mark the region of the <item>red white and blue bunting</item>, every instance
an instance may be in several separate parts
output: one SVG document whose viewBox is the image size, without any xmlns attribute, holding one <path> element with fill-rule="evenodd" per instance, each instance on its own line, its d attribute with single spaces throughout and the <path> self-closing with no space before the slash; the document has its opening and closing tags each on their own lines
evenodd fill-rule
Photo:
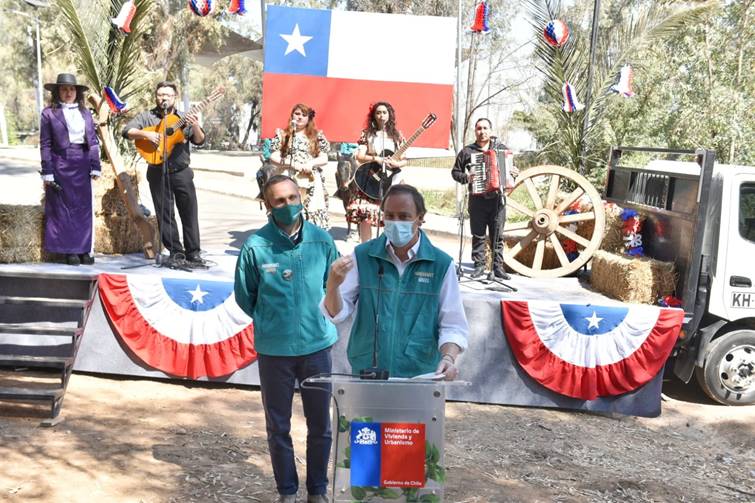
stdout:
<svg viewBox="0 0 755 503">
<path fill-rule="evenodd" d="M 564 304 L 547 301 L 513 301 L 503 300 L 502 305 L 502 318 L 504 331 L 516 360 L 528 375 L 545 387 L 557 393 L 578 399 L 591 400 L 600 397 L 621 395 L 639 388 L 654 378 L 662 368 L 670 354 L 678 337 L 683 319 L 683 310 L 641 305 L 627 305 L 611 306 Z"/>
<path fill-rule="evenodd" d="M 232 282 L 210 281 L 198 278 L 184 279 L 164 278 L 148 275 L 101 274 L 99 278 L 99 291 L 103 307 L 122 342 L 145 363 L 168 374 L 195 379 L 199 377 L 219 377 L 233 373 L 256 360 L 252 320 L 236 303 Z"/>
</svg>

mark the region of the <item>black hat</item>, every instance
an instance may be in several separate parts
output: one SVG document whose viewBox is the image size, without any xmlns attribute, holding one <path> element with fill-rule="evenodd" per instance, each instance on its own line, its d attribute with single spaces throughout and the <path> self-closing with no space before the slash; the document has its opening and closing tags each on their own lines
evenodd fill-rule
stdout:
<svg viewBox="0 0 755 503">
<path fill-rule="evenodd" d="M 44 88 L 49 91 L 52 91 L 56 88 L 61 85 L 71 85 L 76 87 L 78 91 L 83 92 L 88 90 L 87 86 L 77 84 L 75 75 L 66 73 L 58 74 L 57 79 L 55 83 L 45 83 Z"/>
</svg>

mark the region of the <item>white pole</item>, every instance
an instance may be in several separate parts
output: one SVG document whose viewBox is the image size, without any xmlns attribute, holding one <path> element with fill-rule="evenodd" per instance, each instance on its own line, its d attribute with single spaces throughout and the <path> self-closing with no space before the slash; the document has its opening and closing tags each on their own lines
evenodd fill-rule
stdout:
<svg viewBox="0 0 755 503">
<path fill-rule="evenodd" d="M 44 106 L 43 95 L 43 86 L 42 82 L 43 78 L 42 73 L 41 46 L 40 27 L 39 18 L 36 14 L 34 17 L 36 33 L 36 49 L 37 71 L 37 102 L 40 121 L 41 121 L 41 114 Z"/>
<path fill-rule="evenodd" d="M 461 77 L 462 65 L 462 0 L 458 0 L 457 25 L 457 56 L 456 79 L 456 94 L 455 117 L 454 121 L 455 125 L 455 137 L 456 153 L 458 154 L 463 147 L 463 126 Z M 461 184 L 455 184 L 456 192 L 457 211 L 460 215 L 463 210 L 462 206 L 463 193 Z"/>
</svg>

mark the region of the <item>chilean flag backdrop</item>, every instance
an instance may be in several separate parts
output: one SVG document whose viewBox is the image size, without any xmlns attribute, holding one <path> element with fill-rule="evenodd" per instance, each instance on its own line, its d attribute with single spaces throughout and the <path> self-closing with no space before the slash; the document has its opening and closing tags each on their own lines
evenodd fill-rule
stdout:
<svg viewBox="0 0 755 503">
<path fill-rule="evenodd" d="M 199 377 L 218 377 L 230 374 L 256 360 L 257 354 L 254 348 L 252 319 L 236 304 L 232 282 L 210 281 L 198 278 L 180 279 L 143 275 L 101 274 L 99 278 L 99 292 L 103 307 L 122 342 L 145 363 L 168 374 L 195 379 Z"/>
<path fill-rule="evenodd" d="M 604 306 L 594 305 L 561 304 L 547 301 L 513 301 L 503 300 L 502 305 L 503 329 L 516 360 L 529 376 L 547 388 L 560 394 L 579 399 L 590 400 L 600 397 L 619 395 L 632 391 L 649 382 L 660 372 L 671 352 L 679 334 L 683 320 L 683 310 L 643 305 Z"/>
<path fill-rule="evenodd" d="M 270 5 L 268 9 L 264 45 L 262 136 L 273 137 L 276 129 L 288 126 L 291 109 L 297 103 L 303 103 L 315 108 L 317 127 L 323 130 L 328 140 L 356 142 L 364 126 L 370 105 L 378 101 L 389 101 L 396 111 L 398 127 L 408 138 L 431 111 L 438 116 L 438 121 L 415 142 L 415 146 L 447 148 L 449 144 L 454 80 L 456 22 L 454 18 L 398 15 L 282 7 Z"/>
</svg>

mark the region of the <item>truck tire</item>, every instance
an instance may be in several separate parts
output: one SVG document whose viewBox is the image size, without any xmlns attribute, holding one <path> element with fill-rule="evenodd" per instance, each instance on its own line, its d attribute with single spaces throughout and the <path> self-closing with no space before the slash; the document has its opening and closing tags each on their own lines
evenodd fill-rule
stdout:
<svg viewBox="0 0 755 503">
<path fill-rule="evenodd" d="M 706 357 L 704 367 L 696 367 L 696 377 L 701 387 L 708 396 L 719 403 L 729 405 L 750 405 L 755 403 L 755 331 L 749 330 L 737 330 L 726 334 L 712 341 Z"/>
</svg>

